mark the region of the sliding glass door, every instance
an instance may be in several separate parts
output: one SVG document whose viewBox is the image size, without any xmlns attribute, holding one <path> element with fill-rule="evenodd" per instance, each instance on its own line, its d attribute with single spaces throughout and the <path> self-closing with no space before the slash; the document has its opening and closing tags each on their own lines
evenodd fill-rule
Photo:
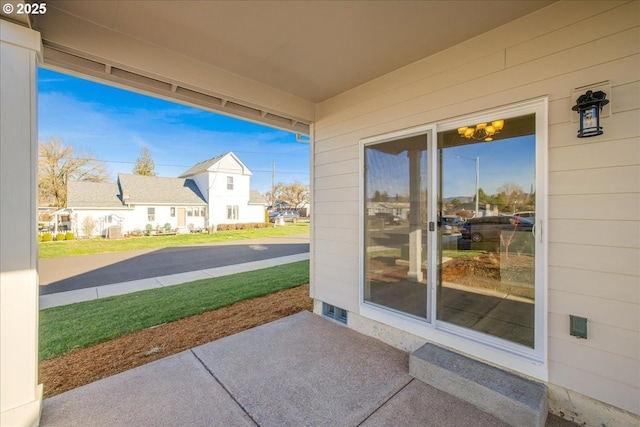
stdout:
<svg viewBox="0 0 640 427">
<path fill-rule="evenodd" d="M 426 272 L 427 254 L 426 246 L 427 228 L 427 208 L 429 192 L 427 186 L 429 132 L 364 145 L 364 213 L 364 300 L 369 303 L 421 319 L 428 319 L 429 298 Z"/>
<path fill-rule="evenodd" d="M 535 113 L 505 120 L 498 116 L 492 122 L 470 123 L 466 126 L 438 133 L 439 184 L 438 189 L 438 215 L 443 225 L 438 236 L 437 307 L 437 320 L 533 348 L 535 335 L 536 270 L 535 266 L 536 158 Z"/>
<path fill-rule="evenodd" d="M 363 177 L 362 186 L 362 228 L 363 250 L 362 302 L 366 308 L 381 310 L 386 321 L 410 322 L 412 332 L 419 325 L 463 337 L 535 359 L 543 360 L 546 323 L 544 279 L 545 255 L 541 227 L 544 216 L 544 163 L 546 118 L 546 101 L 539 100 L 516 107 L 441 124 L 436 124 L 362 140 Z"/>
</svg>

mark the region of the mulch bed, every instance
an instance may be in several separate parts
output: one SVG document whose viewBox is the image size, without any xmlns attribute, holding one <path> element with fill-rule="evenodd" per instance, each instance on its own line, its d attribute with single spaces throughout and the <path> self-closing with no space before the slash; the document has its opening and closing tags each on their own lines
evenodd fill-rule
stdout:
<svg viewBox="0 0 640 427">
<path fill-rule="evenodd" d="M 44 384 L 44 397 L 50 397 L 89 383 L 180 352 L 305 310 L 312 311 L 314 302 L 309 296 L 309 285 L 304 285 L 299 287 L 285 290 L 262 297 L 240 302 L 224 308 L 204 313 L 173 322 L 153 327 L 86 348 L 74 350 L 66 354 L 40 363 L 40 382 Z"/>
</svg>

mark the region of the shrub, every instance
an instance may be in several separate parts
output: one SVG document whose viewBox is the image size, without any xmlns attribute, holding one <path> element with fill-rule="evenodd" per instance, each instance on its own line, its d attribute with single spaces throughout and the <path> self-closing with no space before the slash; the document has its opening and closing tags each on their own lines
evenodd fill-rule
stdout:
<svg viewBox="0 0 640 427">
<path fill-rule="evenodd" d="M 67 232 L 65 235 L 65 240 L 74 240 L 75 237 L 73 233 L 71 232 Z"/>
<path fill-rule="evenodd" d="M 165 223 L 164 228 L 165 231 L 169 232 L 171 229 L 171 224 L 169 223 Z"/>
<path fill-rule="evenodd" d="M 42 235 L 42 241 L 44 242 L 48 242 L 53 241 L 53 235 L 50 233 L 46 233 Z"/>
<path fill-rule="evenodd" d="M 42 242 L 43 240 L 43 236 L 42 234 L 38 234 L 38 242 Z"/>
<path fill-rule="evenodd" d="M 237 229 L 237 228 L 236 224 L 218 224 L 217 229 L 219 231 L 233 231 Z"/>
<path fill-rule="evenodd" d="M 57 233 L 55 239 L 57 241 L 61 241 L 65 240 L 65 234 L 61 233 Z"/>
<path fill-rule="evenodd" d="M 218 224 L 214 229 L 213 226 L 211 232 L 216 231 L 225 231 L 244 230 L 248 230 L 260 228 L 267 228 L 269 224 L 265 223 L 239 223 L 237 224 Z"/>
<path fill-rule="evenodd" d="M 97 225 L 97 223 L 95 219 L 91 216 L 88 216 L 83 219 L 81 226 L 81 230 L 83 231 L 84 237 L 89 238 L 91 238 L 94 230 Z"/>
</svg>

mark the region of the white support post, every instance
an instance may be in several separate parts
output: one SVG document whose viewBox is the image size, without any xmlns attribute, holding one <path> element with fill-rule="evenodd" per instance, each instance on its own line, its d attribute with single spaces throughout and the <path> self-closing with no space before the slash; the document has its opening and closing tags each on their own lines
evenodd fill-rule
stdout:
<svg viewBox="0 0 640 427">
<path fill-rule="evenodd" d="M 421 169 L 420 164 L 422 151 L 418 150 L 412 150 L 408 152 L 409 160 L 410 188 L 410 208 L 409 241 L 409 265 L 408 280 L 419 282 L 423 280 L 422 265 L 422 214 L 421 191 Z"/>
<path fill-rule="evenodd" d="M 42 386 L 38 384 L 38 284 L 37 261 L 37 130 L 36 122 L 37 62 L 42 50 L 40 34 L 35 31 L 0 19 L 0 200 L 0 298 L 0 421 L 1 426 L 38 426 L 42 400 Z"/>
</svg>

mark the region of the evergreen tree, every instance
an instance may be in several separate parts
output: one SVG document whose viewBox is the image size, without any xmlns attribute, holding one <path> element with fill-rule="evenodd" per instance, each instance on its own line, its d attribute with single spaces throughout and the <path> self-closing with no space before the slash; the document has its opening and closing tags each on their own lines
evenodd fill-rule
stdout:
<svg viewBox="0 0 640 427">
<path fill-rule="evenodd" d="M 149 149 L 146 147 L 142 147 L 140 154 L 137 160 L 133 170 L 133 174 L 137 175 L 150 176 L 155 176 L 156 174 L 154 170 L 155 165 L 150 153 Z"/>
</svg>

